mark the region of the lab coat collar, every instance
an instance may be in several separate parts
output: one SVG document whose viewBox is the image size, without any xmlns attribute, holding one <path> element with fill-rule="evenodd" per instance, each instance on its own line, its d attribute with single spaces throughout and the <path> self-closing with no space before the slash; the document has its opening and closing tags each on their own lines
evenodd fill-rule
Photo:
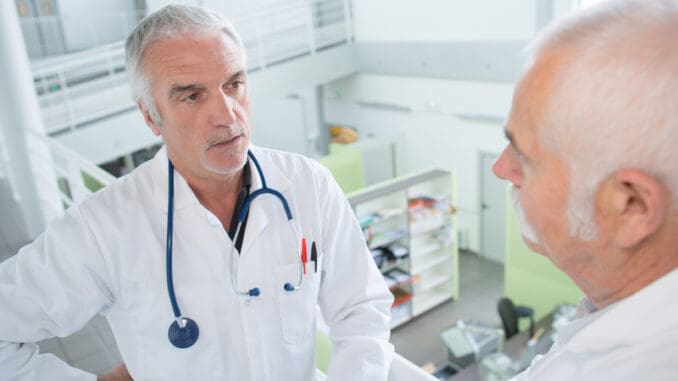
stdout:
<svg viewBox="0 0 678 381">
<path fill-rule="evenodd" d="M 269 188 L 279 191 L 290 201 L 292 196 L 288 193 L 292 183 L 280 167 L 272 158 L 272 151 L 251 145 L 250 149 L 259 162 Z M 153 193 L 155 200 L 160 203 L 159 208 L 167 214 L 168 180 L 168 157 L 164 145 L 152 160 Z M 259 235 L 266 229 L 269 220 L 265 208 L 257 207 L 264 200 L 275 196 L 265 195 L 257 198 L 250 209 L 245 237 L 241 251 L 246 252 Z M 193 191 L 180 173 L 175 170 L 175 195 L 174 206 L 175 212 L 184 208 L 198 205 L 203 208 Z M 250 193 L 262 188 L 262 181 L 253 162 L 248 160 L 252 176 L 252 185 Z"/>
<path fill-rule="evenodd" d="M 168 193 L 168 158 L 165 146 L 163 146 L 156 154 L 151 163 L 152 169 L 154 199 L 160 204 L 159 207 L 165 213 L 167 213 Z M 174 177 L 174 210 L 177 211 L 193 205 L 200 204 L 193 191 L 180 173 L 175 170 Z"/>
<path fill-rule="evenodd" d="M 288 192 L 292 184 L 280 167 L 272 159 L 270 150 L 259 148 L 251 144 L 249 148 L 251 150 L 260 165 L 268 187 L 276 190 L 283 194 L 290 201 L 292 196 Z M 249 212 L 249 216 L 242 248 L 242 253 L 247 253 L 253 244 L 257 239 L 265 230 L 268 225 L 269 219 L 269 215 L 273 212 L 269 209 L 260 207 L 262 201 L 276 198 L 271 195 L 263 195 L 258 197 L 253 202 Z M 252 175 L 252 186 L 250 190 L 250 194 L 262 188 L 262 180 L 252 160 L 248 160 Z M 279 212 L 274 215 L 282 215 L 282 206 L 277 199 L 274 202 L 275 206 L 280 208 Z"/>
<path fill-rule="evenodd" d="M 614 345 L 632 345 L 648 337 L 660 334 L 669 327 L 678 328 L 678 323 L 675 319 L 675 307 L 670 307 L 674 304 L 675 290 L 678 286 L 678 268 L 670 272 L 634 294 L 586 317 L 583 319 L 591 318 L 591 322 L 580 329 L 582 330 L 572 337 L 569 347 L 573 350 L 604 350 Z"/>
</svg>

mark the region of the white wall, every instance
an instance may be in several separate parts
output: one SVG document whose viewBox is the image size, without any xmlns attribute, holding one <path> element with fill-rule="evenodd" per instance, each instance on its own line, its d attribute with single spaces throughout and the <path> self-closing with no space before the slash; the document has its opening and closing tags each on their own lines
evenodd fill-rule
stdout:
<svg viewBox="0 0 678 381">
<path fill-rule="evenodd" d="M 393 77 L 361 74 L 325 86 L 325 117 L 328 122 L 356 127 L 361 136 L 388 134 L 397 134 L 401 136 L 398 152 L 400 166 L 397 170 L 399 174 L 421 170 L 434 165 L 456 171 L 460 230 L 466 232 L 470 250 L 479 250 L 479 213 L 480 195 L 479 152 L 499 153 L 506 144 L 502 128 L 503 121 L 510 107 L 513 83 L 474 82 L 419 78 Z M 379 106 L 370 108 L 370 104 Z"/>
<path fill-rule="evenodd" d="M 506 1 L 494 0 L 461 1 L 439 0 L 375 0 L 361 1 L 353 1 L 354 30 L 356 41 L 374 42 L 405 41 L 487 40 L 519 40 L 529 38 L 535 33 L 537 0 Z"/>
<path fill-rule="evenodd" d="M 62 22 L 64 43 L 68 52 L 91 47 L 97 45 L 118 41 L 124 38 L 136 22 L 132 15 L 135 10 L 134 0 L 59 0 L 58 4 Z"/>
<path fill-rule="evenodd" d="M 68 133 L 56 137 L 56 140 L 73 150 L 92 162 L 98 164 L 102 164 L 141 149 L 158 143 L 160 139 L 154 135 L 146 125 L 140 112 L 136 108 L 112 117 L 104 119 L 84 128 L 80 128 Z"/>
</svg>

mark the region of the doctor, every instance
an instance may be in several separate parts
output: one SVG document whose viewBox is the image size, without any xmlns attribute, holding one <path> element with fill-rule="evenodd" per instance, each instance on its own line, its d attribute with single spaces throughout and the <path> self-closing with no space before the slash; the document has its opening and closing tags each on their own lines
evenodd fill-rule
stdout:
<svg viewBox="0 0 678 381">
<path fill-rule="evenodd" d="M 96 376 L 68 366 L 52 355 L 40 355 L 34 342 L 55 336 L 63 337 L 79 330 L 96 314 L 106 315 L 125 363 L 99 380 L 310 380 L 315 378 L 315 306 L 319 305 L 333 341 L 333 354 L 328 373 L 329 380 L 385 380 L 393 351 L 389 342 L 389 315 L 392 298 L 369 254 L 349 204 L 327 170 L 302 156 L 251 146 L 245 53 L 241 41 L 232 26 L 217 13 L 191 6 L 168 6 L 142 20 L 127 39 L 127 64 L 133 91 L 148 127 L 166 143 L 154 159 L 67 212 L 32 243 L 0 266 L 0 380 L 95 380 Z"/>
</svg>

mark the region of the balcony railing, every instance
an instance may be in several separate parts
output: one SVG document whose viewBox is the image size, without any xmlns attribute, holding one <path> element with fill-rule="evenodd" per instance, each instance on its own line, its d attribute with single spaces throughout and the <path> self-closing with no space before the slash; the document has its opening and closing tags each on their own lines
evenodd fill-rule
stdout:
<svg viewBox="0 0 678 381">
<path fill-rule="evenodd" d="M 125 71 L 124 48 L 121 41 L 84 52 L 48 60 L 34 67 L 34 80 L 47 132 L 52 135 L 64 132 L 101 118 L 134 108 Z M 232 19 L 243 40 L 248 58 L 248 71 L 257 71 L 305 55 L 312 55 L 321 50 L 352 41 L 350 0 L 320 0 L 300 1 L 280 1 L 235 15 Z M 134 27 L 134 23 L 129 23 L 128 28 Z"/>
</svg>

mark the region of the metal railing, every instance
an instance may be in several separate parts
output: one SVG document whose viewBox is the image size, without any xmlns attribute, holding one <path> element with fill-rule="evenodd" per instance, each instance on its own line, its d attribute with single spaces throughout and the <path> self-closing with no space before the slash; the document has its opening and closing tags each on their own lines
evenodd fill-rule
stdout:
<svg viewBox="0 0 678 381">
<path fill-rule="evenodd" d="M 60 199 L 65 209 L 82 201 L 97 190 L 102 188 L 116 180 L 115 176 L 110 174 L 72 150 L 62 145 L 54 139 L 35 132 L 30 132 L 31 136 L 35 137 L 45 143 L 48 148 L 48 155 L 38 157 L 34 156 L 30 159 L 38 161 L 38 164 L 44 166 L 51 166 L 56 175 L 57 183 L 54 190 L 44 189 L 40 192 L 58 191 Z"/>
<path fill-rule="evenodd" d="M 91 121 L 134 108 L 125 71 L 124 46 L 119 42 L 104 47 L 46 62 L 34 68 L 34 80 L 47 132 L 53 134 L 76 128 Z M 294 1 L 280 1 L 235 15 L 232 19 L 243 40 L 248 58 L 248 71 L 263 70 L 270 66 L 305 55 L 312 55 L 321 50 L 352 41 L 350 0 L 298 0 Z"/>
<path fill-rule="evenodd" d="M 129 11 L 110 12 L 89 14 L 64 13 L 57 15 L 43 15 L 31 17 L 21 17 L 20 22 L 29 57 L 35 58 L 48 57 L 61 54 L 66 54 L 93 48 L 106 44 L 122 40 L 127 36 L 133 26 L 146 14 L 146 10 L 133 10 Z"/>
</svg>

